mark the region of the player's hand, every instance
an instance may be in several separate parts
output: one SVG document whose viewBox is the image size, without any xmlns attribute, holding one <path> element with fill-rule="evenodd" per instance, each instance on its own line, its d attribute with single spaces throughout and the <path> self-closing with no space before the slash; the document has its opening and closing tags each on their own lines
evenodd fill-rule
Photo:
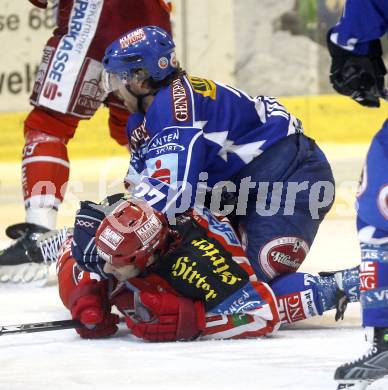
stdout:
<svg viewBox="0 0 388 390">
<path fill-rule="evenodd" d="M 199 301 L 195 302 L 189 299 L 177 296 L 171 293 L 165 292 L 157 293 L 141 292 L 135 294 L 135 315 L 126 318 L 126 322 L 133 335 L 144 340 L 157 342 L 168 341 L 191 340 L 199 336 L 202 331 L 205 327 L 205 313 L 203 303 Z"/>
<path fill-rule="evenodd" d="M 76 331 L 82 338 L 89 338 L 91 339 L 108 337 L 116 333 L 118 329 L 117 325 L 119 321 L 119 317 L 116 315 L 109 312 L 104 306 L 100 296 L 92 294 L 82 296 L 76 300 L 71 309 L 72 318 L 78 320 L 85 325 L 85 328 L 77 328 Z"/>
<path fill-rule="evenodd" d="M 368 55 L 363 56 L 355 55 L 351 52 L 343 49 L 332 42 L 329 37 L 329 31 L 328 40 L 328 45 L 329 51 L 332 57 L 332 62 L 330 72 L 330 80 L 333 87 L 338 93 L 349 96 L 361 105 L 368 107 L 379 107 L 380 103 L 379 99 L 384 96 L 384 76 L 386 73 L 386 69 L 382 60 L 382 53 L 380 40 L 371 41 Z"/>
</svg>

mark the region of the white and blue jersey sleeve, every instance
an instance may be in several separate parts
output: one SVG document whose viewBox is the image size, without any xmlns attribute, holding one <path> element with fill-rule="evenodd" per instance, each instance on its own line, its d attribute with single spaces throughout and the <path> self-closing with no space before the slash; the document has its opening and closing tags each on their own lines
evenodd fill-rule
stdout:
<svg viewBox="0 0 388 390">
<path fill-rule="evenodd" d="M 229 180 L 254 159 L 279 140 L 291 134 L 302 132 L 301 122 L 292 115 L 274 98 L 263 96 L 252 97 L 237 89 L 206 79 L 185 76 L 174 79 L 171 84 L 159 91 L 142 121 L 132 119 L 128 123 L 128 132 L 132 154 L 129 173 L 135 186 L 134 195 L 146 199 L 153 207 L 167 214 L 171 209 L 173 213 L 183 212 L 194 205 L 200 173 L 206 171 L 207 185 L 211 189 L 217 182 Z"/>
<path fill-rule="evenodd" d="M 381 38 L 388 31 L 388 1 L 374 0 L 347 0 L 344 7 L 342 17 L 336 26 L 331 30 L 330 39 L 331 41 L 346 50 L 351 51 L 359 55 L 367 55 L 370 41 Z"/>
</svg>

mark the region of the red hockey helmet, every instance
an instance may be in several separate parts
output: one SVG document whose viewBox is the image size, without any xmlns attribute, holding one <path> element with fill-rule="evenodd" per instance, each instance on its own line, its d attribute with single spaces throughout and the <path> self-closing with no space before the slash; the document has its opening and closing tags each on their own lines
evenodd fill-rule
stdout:
<svg viewBox="0 0 388 390">
<path fill-rule="evenodd" d="M 96 233 L 96 244 L 98 253 L 101 258 L 115 266 L 120 267 L 133 264 L 141 270 L 153 262 L 153 254 L 159 250 L 163 251 L 166 245 L 166 240 L 169 231 L 167 221 L 163 214 L 155 210 L 143 200 L 131 198 L 122 203 L 109 215 L 103 220 Z"/>
</svg>

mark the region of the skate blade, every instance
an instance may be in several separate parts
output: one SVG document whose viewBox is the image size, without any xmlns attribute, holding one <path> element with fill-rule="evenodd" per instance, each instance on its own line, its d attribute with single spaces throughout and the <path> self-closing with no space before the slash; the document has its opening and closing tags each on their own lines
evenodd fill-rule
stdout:
<svg viewBox="0 0 388 390">
<path fill-rule="evenodd" d="M 362 380 L 338 380 L 339 383 L 337 387 L 337 390 L 364 390 L 374 381 Z"/>
<path fill-rule="evenodd" d="M 11 266 L 0 266 L 0 285 L 26 286 L 35 287 L 42 287 L 46 285 L 48 281 L 49 275 L 49 265 L 45 264 L 31 263 L 23 264 Z"/>
</svg>

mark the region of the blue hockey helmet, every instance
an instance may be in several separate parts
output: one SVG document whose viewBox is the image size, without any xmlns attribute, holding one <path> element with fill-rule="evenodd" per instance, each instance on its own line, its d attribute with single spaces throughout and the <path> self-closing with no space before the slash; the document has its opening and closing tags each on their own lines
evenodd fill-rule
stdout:
<svg viewBox="0 0 388 390">
<path fill-rule="evenodd" d="M 144 70 L 147 76 L 157 81 L 161 81 L 172 73 L 177 70 L 178 65 L 176 59 L 174 42 L 167 32 L 161 28 L 156 26 L 146 26 L 129 31 L 109 45 L 105 52 L 103 60 L 104 71 L 115 74 L 124 81 L 132 77 L 133 71 L 140 69 Z"/>
</svg>

